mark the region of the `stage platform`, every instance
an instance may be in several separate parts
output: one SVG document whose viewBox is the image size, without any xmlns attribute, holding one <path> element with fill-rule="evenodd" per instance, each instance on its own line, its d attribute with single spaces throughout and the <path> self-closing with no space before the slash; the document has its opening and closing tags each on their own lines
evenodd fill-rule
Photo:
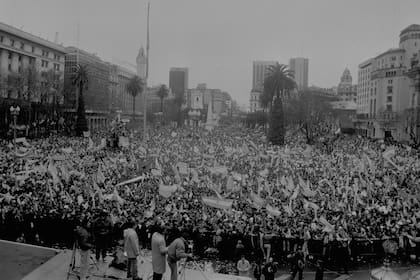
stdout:
<svg viewBox="0 0 420 280">
<path fill-rule="evenodd" d="M 72 254 L 72 250 L 60 250 L 6 241 L 0 240 L 0 280 L 56 280 L 67 279 L 67 275 Z M 112 258 L 108 256 L 105 262 L 98 262 L 97 266 L 93 264 L 92 259 L 89 274 L 89 280 L 121 279 L 126 280 L 126 272 L 109 267 Z M 233 275 L 220 274 L 207 271 L 201 271 L 189 269 L 178 269 L 182 272 L 177 279 L 181 280 L 248 280 L 252 278 Z M 143 257 L 139 258 L 138 268 L 140 277 L 144 280 L 152 279 L 152 270 L 150 253 L 145 253 Z M 401 275 L 403 280 L 408 280 L 410 277 L 410 272 L 419 269 L 418 265 L 408 267 L 393 267 L 394 271 Z M 349 278 L 351 280 L 360 280 L 369 279 L 370 273 L 370 269 L 361 269 L 363 270 L 353 271 Z M 286 271 L 280 271 L 275 279 L 288 280 L 291 278 Z M 315 273 L 312 271 L 304 271 L 304 279 L 314 279 Z M 324 279 L 328 280 L 337 279 L 337 274 L 325 272 Z M 169 266 L 163 280 L 170 280 Z M 76 266 L 79 267 L 79 255 L 76 253 Z M 71 275 L 68 279 L 75 280 L 77 276 Z"/>
</svg>

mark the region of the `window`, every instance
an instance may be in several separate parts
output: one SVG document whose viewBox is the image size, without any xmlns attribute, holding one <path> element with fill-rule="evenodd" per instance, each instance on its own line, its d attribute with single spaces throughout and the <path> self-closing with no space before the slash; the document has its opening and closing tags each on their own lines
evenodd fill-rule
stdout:
<svg viewBox="0 0 420 280">
<path fill-rule="evenodd" d="M 32 47 L 32 53 L 36 52 L 35 51 L 35 47 L 33 45 Z"/>
<path fill-rule="evenodd" d="M 5 36 L 0 36 L 0 42 L 3 43 L 4 37 Z"/>
<path fill-rule="evenodd" d="M 388 111 L 392 111 L 392 104 L 391 106 L 390 104 L 386 106 L 386 110 Z"/>
<path fill-rule="evenodd" d="M 388 84 L 392 84 L 393 82 L 393 80 L 391 78 L 389 81 L 388 79 Z"/>
<path fill-rule="evenodd" d="M 9 41 L 11 42 L 11 46 L 13 47 L 15 42 L 14 40 Z"/>
<path fill-rule="evenodd" d="M 8 70 L 11 71 L 12 69 L 11 68 L 11 64 L 9 62 L 8 66 Z"/>
<path fill-rule="evenodd" d="M 20 49 L 24 50 L 24 45 L 25 47 L 24 43 L 21 43 L 20 48 Z"/>
<path fill-rule="evenodd" d="M 392 96 L 387 96 L 387 102 L 392 102 Z"/>
<path fill-rule="evenodd" d="M 48 67 L 48 61 L 42 60 L 42 67 Z"/>
<path fill-rule="evenodd" d="M 9 52 L 8 57 L 8 59 L 12 59 L 12 52 Z"/>
<path fill-rule="evenodd" d="M 395 61 L 396 59 L 395 55 L 394 57 L 393 55 L 391 58 L 391 61 Z"/>
<path fill-rule="evenodd" d="M 55 63 L 54 66 L 54 70 L 59 71 L 60 69 L 60 65 Z"/>
<path fill-rule="evenodd" d="M 42 52 L 42 56 L 48 57 L 49 53 L 48 51 L 43 50 Z"/>
</svg>

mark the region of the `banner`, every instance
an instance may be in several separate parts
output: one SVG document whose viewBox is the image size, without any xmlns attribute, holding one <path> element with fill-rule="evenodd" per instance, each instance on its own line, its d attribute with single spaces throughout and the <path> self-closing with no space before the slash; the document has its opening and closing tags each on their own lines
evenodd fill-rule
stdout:
<svg viewBox="0 0 420 280">
<path fill-rule="evenodd" d="M 159 195 L 160 195 L 165 198 L 169 198 L 174 193 L 177 191 L 178 187 L 177 185 L 166 185 L 160 184 L 159 187 Z"/>
<path fill-rule="evenodd" d="M 118 188 L 118 186 L 122 186 L 128 184 L 136 183 L 136 182 L 144 180 L 144 176 L 139 176 L 134 178 L 133 178 L 129 180 L 122 182 L 116 185 Z"/>
<path fill-rule="evenodd" d="M 281 210 L 280 212 L 278 208 L 275 208 L 269 205 L 267 205 L 266 208 L 268 214 L 274 217 L 277 217 L 281 215 Z"/>
<path fill-rule="evenodd" d="M 220 199 L 213 197 L 202 197 L 202 200 L 205 205 L 215 208 L 222 209 L 231 209 L 232 207 L 233 200 L 225 199 Z"/>
</svg>

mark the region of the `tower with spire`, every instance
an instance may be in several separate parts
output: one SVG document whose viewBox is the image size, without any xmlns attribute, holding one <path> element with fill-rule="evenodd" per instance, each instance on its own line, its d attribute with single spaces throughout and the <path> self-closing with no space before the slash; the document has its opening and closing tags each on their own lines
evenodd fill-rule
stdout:
<svg viewBox="0 0 420 280">
<path fill-rule="evenodd" d="M 344 101 L 347 101 L 356 102 L 357 92 L 357 85 L 353 85 L 352 82 L 352 77 L 349 69 L 346 67 L 341 77 L 340 82 L 337 89 L 337 93 L 340 98 Z"/>
<path fill-rule="evenodd" d="M 139 77 L 144 79 L 146 76 L 146 72 L 147 60 L 143 46 L 141 46 L 141 47 L 136 58 L 137 70 L 137 74 Z"/>
</svg>

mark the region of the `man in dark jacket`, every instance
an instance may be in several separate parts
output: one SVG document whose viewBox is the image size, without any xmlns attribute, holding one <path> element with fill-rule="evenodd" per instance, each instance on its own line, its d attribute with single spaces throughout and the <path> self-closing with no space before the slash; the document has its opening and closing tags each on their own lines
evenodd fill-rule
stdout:
<svg viewBox="0 0 420 280">
<path fill-rule="evenodd" d="M 273 262 L 273 258 L 270 257 L 266 264 L 265 265 L 262 271 L 264 276 L 264 279 L 267 280 L 274 280 L 275 274 L 277 272 L 277 268 L 275 264 Z"/>
<path fill-rule="evenodd" d="M 302 280 L 303 278 L 304 259 L 304 255 L 301 247 L 299 246 L 296 252 L 290 256 L 292 265 L 292 276 L 291 280 L 294 280 L 296 274 L 300 274 L 298 276 L 299 280 Z"/>
<path fill-rule="evenodd" d="M 99 261 L 101 254 L 102 256 L 103 261 L 105 261 L 107 250 L 109 243 L 110 235 L 112 231 L 112 226 L 113 228 L 112 222 L 109 216 L 106 212 L 102 210 L 100 213 L 98 218 L 94 221 L 93 226 L 95 241 L 95 245 L 96 261 L 97 259 Z"/>
</svg>

